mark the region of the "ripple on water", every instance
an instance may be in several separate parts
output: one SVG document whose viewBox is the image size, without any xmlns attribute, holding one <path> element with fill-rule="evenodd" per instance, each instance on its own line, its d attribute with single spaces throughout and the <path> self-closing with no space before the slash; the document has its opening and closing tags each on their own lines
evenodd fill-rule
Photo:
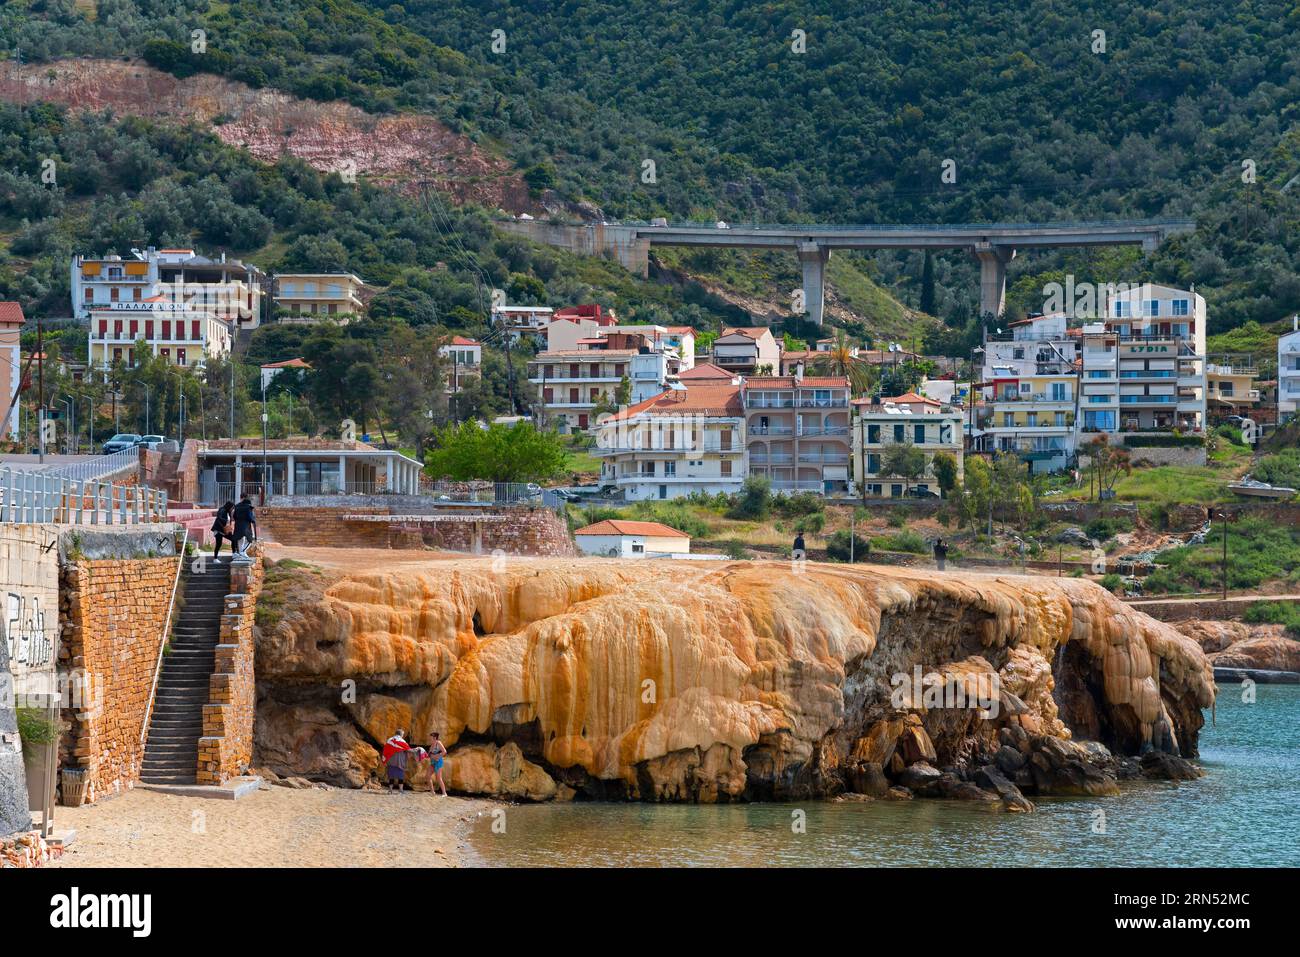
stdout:
<svg viewBox="0 0 1300 957">
<path fill-rule="evenodd" d="M 984 805 L 942 801 L 712 805 L 595 804 L 527 805 L 506 809 L 506 834 L 493 833 L 489 814 L 472 831 L 472 848 L 484 863 L 511 866 L 1141 866 L 1300 866 L 1300 686 L 1258 686 L 1256 703 L 1242 703 L 1240 685 L 1225 685 L 1219 698 L 1217 725 L 1203 728 L 1200 759 L 1208 775 L 1197 781 L 1178 784 L 1159 782 L 1128 785 L 1119 797 L 1098 799 L 1042 799 L 1034 814 L 1008 814 Z M 801 834 L 796 827 L 801 813 L 806 826 Z"/>
</svg>

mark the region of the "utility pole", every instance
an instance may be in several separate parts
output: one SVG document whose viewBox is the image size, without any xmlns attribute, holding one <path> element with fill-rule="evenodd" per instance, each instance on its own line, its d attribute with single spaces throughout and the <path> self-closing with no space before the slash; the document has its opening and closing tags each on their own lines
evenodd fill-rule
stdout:
<svg viewBox="0 0 1300 957">
<path fill-rule="evenodd" d="M 1222 557 L 1222 597 L 1225 602 L 1228 596 L 1228 535 L 1229 513 L 1224 509 L 1220 509 L 1220 515 L 1223 525 L 1223 529 L 1222 542 L 1223 546 Z"/>
<path fill-rule="evenodd" d="M 37 321 L 37 362 L 38 384 L 38 461 L 43 464 L 45 457 L 45 398 L 43 384 L 43 367 L 44 361 L 43 338 L 43 322 L 42 317 L 38 312 Z"/>
<path fill-rule="evenodd" d="M 267 504 L 270 494 L 270 483 L 268 475 L 267 452 L 267 439 L 268 417 L 266 403 L 266 385 L 265 380 L 263 376 L 261 386 L 262 402 L 262 506 Z M 340 481 L 343 486 L 343 490 L 346 491 L 346 476 L 340 475 Z"/>
<path fill-rule="evenodd" d="M 229 383 L 229 438 L 234 439 L 235 425 L 235 366 L 233 352 L 229 360 L 230 364 Z"/>
</svg>

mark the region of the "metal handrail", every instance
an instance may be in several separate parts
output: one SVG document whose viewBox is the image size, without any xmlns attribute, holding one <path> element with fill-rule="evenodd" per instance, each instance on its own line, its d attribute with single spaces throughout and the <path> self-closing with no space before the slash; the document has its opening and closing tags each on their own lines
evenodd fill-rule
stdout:
<svg viewBox="0 0 1300 957">
<path fill-rule="evenodd" d="M 155 697 L 163 660 L 166 641 L 172 625 L 172 616 L 176 594 L 178 588 L 180 572 L 186 557 L 185 550 L 188 540 L 188 528 L 185 528 L 179 553 L 172 591 L 161 635 L 158 655 L 140 739 L 140 743 L 143 748 L 148 734 Z"/>
</svg>

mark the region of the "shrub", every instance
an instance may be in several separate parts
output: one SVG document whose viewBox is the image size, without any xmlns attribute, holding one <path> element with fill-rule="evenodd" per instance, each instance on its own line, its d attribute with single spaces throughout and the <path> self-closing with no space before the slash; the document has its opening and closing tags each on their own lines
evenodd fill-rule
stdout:
<svg viewBox="0 0 1300 957">
<path fill-rule="evenodd" d="M 825 524 L 825 515 L 821 513 L 804 516 L 797 521 L 795 525 L 795 530 L 800 534 L 820 535 L 824 528 Z"/>
<path fill-rule="evenodd" d="M 751 554 L 746 548 L 743 542 L 738 539 L 733 538 L 724 541 L 722 544 L 723 551 L 729 559 L 736 560 L 748 560 L 752 558 Z"/>
<path fill-rule="evenodd" d="M 784 517 L 796 517 L 804 515 L 825 513 L 825 500 L 820 496 L 808 491 L 803 491 L 790 495 L 775 495 L 772 500 L 772 507 L 776 512 Z"/>
<path fill-rule="evenodd" d="M 929 547 L 919 533 L 911 530 L 906 530 L 890 535 L 875 536 L 871 540 L 872 546 L 884 551 L 891 551 L 924 554 L 929 551 Z"/>
<path fill-rule="evenodd" d="M 906 510 L 902 509 L 895 509 L 890 512 L 887 521 L 889 526 L 895 528 L 902 528 L 906 526 L 908 519 L 908 514 Z"/>
<path fill-rule="evenodd" d="M 844 562 L 850 561 L 850 533 L 846 530 L 840 530 L 828 537 L 826 544 L 827 555 L 830 560 Z M 864 561 L 869 560 L 870 552 L 870 543 L 861 536 L 853 535 L 852 540 L 853 561 Z"/>
<path fill-rule="evenodd" d="M 731 519 L 762 519 L 767 517 L 771 505 L 770 482 L 765 478 L 758 476 L 750 476 L 744 480 L 741 492 L 737 494 L 726 514 Z"/>
<path fill-rule="evenodd" d="M 1250 623 L 1279 624 L 1286 626 L 1286 633 L 1293 638 L 1300 639 L 1300 603 L 1289 601 L 1259 601 L 1251 604 L 1243 614 L 1243 619 Z"/>
<path fill-rule="evenodd" d="M 1123 578 L 1114 572 L 1104 575 L 1099 584 L 1107 590 L 1113 593 L 1118 593 L 1123 585 Z"/>
</svg>

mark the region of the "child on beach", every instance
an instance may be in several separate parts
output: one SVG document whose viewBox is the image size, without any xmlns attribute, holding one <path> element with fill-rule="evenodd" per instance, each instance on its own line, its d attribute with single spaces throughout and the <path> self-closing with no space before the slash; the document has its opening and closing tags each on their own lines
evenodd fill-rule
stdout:
<svg viewBox="0 0 1300 957">
<path fill-rule="evenodd" d="M 441 742 L 439 732 L 431 732 L 428 754 L 431 765 L 430 790 L 433 794 L 435 780 L 441 791 L 442 796 L 448 796 L 443 778 L 442 773 L 444 757 L 447 753 L 445 745 Z"/>
</svg>

